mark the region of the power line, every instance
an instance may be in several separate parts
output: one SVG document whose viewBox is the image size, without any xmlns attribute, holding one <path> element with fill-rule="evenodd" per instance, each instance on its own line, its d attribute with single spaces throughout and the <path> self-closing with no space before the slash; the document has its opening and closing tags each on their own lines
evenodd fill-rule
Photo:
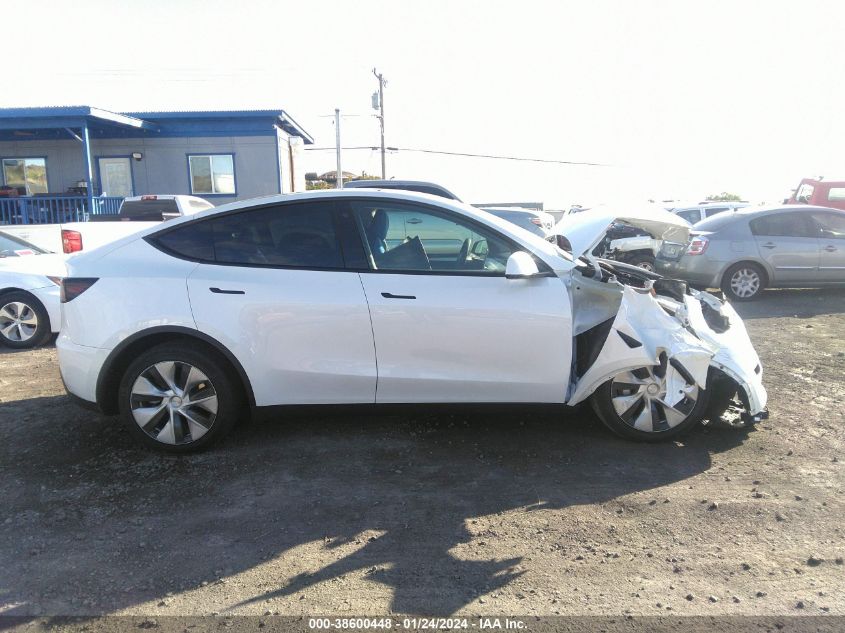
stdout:
<svg viewBox="0 0 845 633">
<path fill-rule="evenodd" d="M 392 147 L 387 147 L 386 150 L 391 151 L 401 151 L 465 157 L 483 158 L 514 161 L 559 164 L 604 167 L 613 167 L 611 164 L 580 161 L 574 161 L 511 156 L 482 154 L 446 151 L 418 148 Z M 373 151 L 381 149 L 379 147 L 367 146 L 355 146 L 351 147 L 344 147 L 343 150 L 369 150 Z M 335 151 L 335 147 L 321 147 L 319 148 L 307 147 L 306 151 Z"/>
</svg>

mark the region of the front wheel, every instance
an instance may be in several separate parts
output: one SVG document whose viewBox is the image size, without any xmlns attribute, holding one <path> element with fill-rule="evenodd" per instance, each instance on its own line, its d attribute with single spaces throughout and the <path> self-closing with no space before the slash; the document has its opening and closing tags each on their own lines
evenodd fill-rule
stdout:
<svg viewBox="0 0 845 633">
<path fill-rule="evenodd" d="M 121 417 L 135 438 L 148 447 L 172 453 L 184 453 L 202 450 L 226 435 L 243 412 L 244 405 L 240 386 L 224 360 L 216 355 L 181 343 L 158 345 L 138 357 L 127 369 L 120 384 L 119 401 Z"/>
<path fill-rule="evenodd" d="M 661 354 L 659 365 L 644 367 L 619 373 L 598 388 L 591 397 L 591 405 L 601 421 L 618 435 L 638 441 L 653 442 L 666 440 L 679 436 L 700 421 L 706 408 L 707 393 L 697 385 L 680 363 L 668 360 L 666 354 Z"/>
<path fill-rule="evenodd" d="M 51 336 L 51 327 L 48 314 L 41 302 L 29 293 L 22 291 L 16 291 L 4 294 L 0 300 L 0 341 L 7 346 L 18 349 L 26 349 L 35 347 L 45 342 Z"/>
</svg>

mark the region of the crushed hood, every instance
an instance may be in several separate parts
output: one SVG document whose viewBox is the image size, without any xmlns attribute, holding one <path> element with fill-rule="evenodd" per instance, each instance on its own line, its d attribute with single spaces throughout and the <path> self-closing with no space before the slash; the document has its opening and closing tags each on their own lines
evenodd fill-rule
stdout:
<svg viewBox="0 0 845 633">
<path fill-rule="evenodd" d="M 552 232 L 567 238 L 572 247 L 572 257 L 577 258 L 589 254 L 601 241 L 613 223 L 622 222 L 647 232 L 655 239 L 684 243 L 688 241 L 691 225 L 686 220 L 659 207 L 655 206 L 638 209 L 630 209 L 619 211 L 603 208 L 594 208 L 587 211 L 565 215 L 555 226 Z"/>
</svg>

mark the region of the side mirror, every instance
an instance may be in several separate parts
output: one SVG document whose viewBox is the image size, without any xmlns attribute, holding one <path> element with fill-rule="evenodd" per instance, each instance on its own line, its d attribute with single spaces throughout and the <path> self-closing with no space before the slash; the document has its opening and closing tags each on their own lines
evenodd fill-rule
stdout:
<svg viewBox="0 0 845 633">
<path fill-rule="evenodd" d="M 505 275 L 507 279 L 522 279 L 540 276 L 539 270 L 535 261 L 531 255 L 523 251 L 518 251 L 511 254 L 507 261 Z"/>
</svg>

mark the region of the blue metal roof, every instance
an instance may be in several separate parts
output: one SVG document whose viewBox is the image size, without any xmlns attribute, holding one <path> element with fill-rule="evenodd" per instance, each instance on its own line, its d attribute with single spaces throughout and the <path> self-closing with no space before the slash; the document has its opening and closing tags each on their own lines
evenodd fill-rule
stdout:
<svg viewBox="0 0 845 633">
<path fill-rule="evenodd" d="M 206 136 L 271 133 L 274 127 L 280 128 L 289 134 L 301 137 L 306 144 L 312 144 L 315 140 L 283 110 L 197 111 L 183 111 L 118 113 L 90 106 L 59 106 L 51 107 L 0 108 L 0 140 L 41 139 L 66 137 L 66 128 L 77 128 L 87 124 L 93 137 L 135 136 Z"/>
</svg>

